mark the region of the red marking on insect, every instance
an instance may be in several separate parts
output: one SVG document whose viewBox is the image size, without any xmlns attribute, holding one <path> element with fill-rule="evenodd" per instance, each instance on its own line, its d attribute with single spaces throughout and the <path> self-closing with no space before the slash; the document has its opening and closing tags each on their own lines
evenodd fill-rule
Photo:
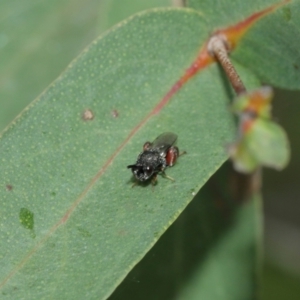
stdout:
<svg viewBox="0 0 300 300">
<path fill-rule="evenodd" d="M 176 161 L 178 156 L 179 156 L 179 151 L 177 147 L 171 147 L 168 151 L 166 155 L 166 161 L 168 166 L 172 166 L 174 165 Z"/>
</svg>

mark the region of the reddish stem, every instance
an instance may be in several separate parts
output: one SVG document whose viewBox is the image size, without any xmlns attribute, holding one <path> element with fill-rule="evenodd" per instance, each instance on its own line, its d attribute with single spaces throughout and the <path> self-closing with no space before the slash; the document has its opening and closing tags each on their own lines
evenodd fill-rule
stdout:
<svg viewBox="0 0 300 300">
<path fill-rule="evenodd" d="M 208 50 L 212 56 L 216 58 L 223 68 L 231 84 L 237 95 L 246 92 L 246 89 L 241 79 L 233 65 L 230 59 L 228 54 L 229 50 L 229 47 L 225 36 L 221 35 L 214 35 L 209 41 L 208 46 Z"/>
</svg>

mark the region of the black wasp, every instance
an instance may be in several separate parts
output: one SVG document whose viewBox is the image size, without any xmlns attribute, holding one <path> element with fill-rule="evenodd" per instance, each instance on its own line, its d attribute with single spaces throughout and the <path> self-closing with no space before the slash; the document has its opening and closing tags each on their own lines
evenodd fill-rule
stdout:
<svg viewBox="0 0 300 300">
<path fill-rule="evenodd" d="M 177 139 L 177 135 L 173 133 L 169 132 L 165 132 L 158 136 L 152 143 L 146 142 L 143 147 L 143 151 L 138 156 L 136 164 L 127 166 L 127 168 L 131 169 L 133 174 L 137 180 L 142 182 L 146 181 L 152 177 L 152 184 L 154 185 L 156 182 L 157 174 L 161 172 L 163 176 L 168 178 L 174 181 L 174 179 L 166 175 L 164 171 L 167 167 L 170 167 L 174 165 L 179 155 L 179 150 L 177 146 L 173 146 Z"/>
</svg>

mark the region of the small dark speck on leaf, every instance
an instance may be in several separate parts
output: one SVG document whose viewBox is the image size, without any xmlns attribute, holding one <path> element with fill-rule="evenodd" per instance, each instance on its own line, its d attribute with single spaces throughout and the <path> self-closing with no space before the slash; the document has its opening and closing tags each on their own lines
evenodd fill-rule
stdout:
<svg viewBox="0 0 300 300">
<path fill-rule="evenodd" d="M 7 191 L 12 191 L 13 187 L 12 185 L 8 184 L 6 186 Z"/>
<path fill-rule="evenodd" d="M 33 230 L 34 224 L 34 213 L 32 212 L 26 208 L 21 208 L 19 214 L 19 219 L 22 226 L 27 229 Z"/>
<path fill-rule="evenodd" d="M 114 111 L 113 109 L 111 113 L 112 117 L 116 118 L 119 117 L 119 113 L 115 108 Z"/>
<path fill-rule="evenodd" d="M 295 63 L 293 64 L 294 68 L 298 70 L 299 68 L 299 66 Z"/>
<path fill-rule="evenodd" d="M 94 119 L 94 115 L 92 111 L 90 109 L 86 109 L 82 114 L 82 119 L 85 121 L 90 121 Z"/>
</svg>

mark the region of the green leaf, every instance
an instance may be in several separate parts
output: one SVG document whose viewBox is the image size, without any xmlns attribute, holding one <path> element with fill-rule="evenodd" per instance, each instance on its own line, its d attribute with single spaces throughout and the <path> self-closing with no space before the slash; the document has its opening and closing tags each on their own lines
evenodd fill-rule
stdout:
<svg viewBox="0 0 300 300">
<path fill-rule="evenodd" d="M 281 2 L 274 0 L 264 0 L 242 1 L 229 1 L 207 0 L 186 0 L 187 6 L 199 11 L 205 16 L 209 26 L 211 30 L 215 30 L 223 27 L 227 27 L 234 24 L 239 22 L 255 12 L 262 10 L 269 6 Z"/>
<path fill-rule="evenodd" d="M 274 93 L 270 87 L 265 86 L 250 92 L 245 93 L 235 99 L 232 105 L 232 111 L 239 116 L 239 127 L 237 140 L 234 144 L 230 145 L 228 150 L 236 169 L 241 172 L 248 173 L 253 172 L 257 167 L 264 166 L 274 168 L 281 171 L 288 164 L 290 157 L 290 149 L 288 139 L 284 130 L 272 120 L 271 113 L 271 101 Z"/>
<path fill-rule="evenodd" d="M 229 147 L 229 152 L 233 160 L 236 170 L 245 173 L 250 173 L 260 166 L 270 167 L 281 171 L 288 164 L 290 157 L 290 149 L 287 136 L 284 130 L 277 124 L 270 120 L 266 120 L 259 118 L 251 124 L 251 129 L 246 133 L 234 144 Z"/>
<path fill-rule="evenodd" d="M 298 54 L 300 45 L 300 32 L 299 34 L 300 20 L 299 16 L 300 8 L 300 2 L 296 0 L 288 2 L 272 0 L 239 1 L 197 0 L 187 0 L 187 5 L 201 12 L 206 18 L 210 32 L 220 28 L 227 27 L 245 19 L 254 13 L 276 4 L 282 3 L 283 5 L 261 19 L 248 31 L 238 44 L 237 48 L 232 52 L 231 56 L 234 61 L 238 62 L 248 69 L 253 71 L 258 76 L 262 82 L 283 88 L 290 89 L 300 89 L 300 58 Z"/>
<path fill-rule="evenodd" d="M 91 45 L 71 66 L 68 70 L 5 131 L 0 142 L 1 159 L 0 192 L 0 236 L 2 243 L 0 250 L 0 283 L 2 295 L 9 299 L 87 299 L 102 299 L 108 296 L 132 268 L 145 254 L 180 213 L 200 188 L 227 158 L 223 146 L 233 139 L 234 127 L 227 105 L 232 97 L 216 65 L 212 65 L 185 85 L 158 114 L 150 113 L 192 62 L 210 32 L 210 27 L 200 14 L 189 9 L 153 11 L 136 16 L 117 26 Z M 178 146 L 189 153 L 181 158 L 175 166 L 167 170 L 167 174 L 175 178 L 176 183 L 160 178 L 153 192 L 150 185 L 131 188 L 130 172 L 125 167 L 134 162 L 145 141 L 152 140 L 165 131 L 173 131 L 179 135 Z M 240 75 L 248 86 L 256 82 L 251 72 L 237 65 Z M 20 214 L 21 210 L 26 212 L 25 219 L 30 221 L 26 227 Z"/>
<path fill-rule="evenodd" d="M 284 130 L 277 124 L 271 121 L 262 119 L 259 119 L 254 122 L 253 127 L 247 139 L 247 146 L 251 154 L 255 158 L 258 163 L 264 166 L 271 167 L 280 170 L 284 168 L 287 164 L 289 160 L 290 155 L 289 144 L 288 139 Z"/>
<path fill-rule="evenodd" d="M 115 1 L 107 0 L 103 1 L 93 0 L 82 1 L 78 0 L 62 0 L 40 1 L 32 0 L 20 1 L 0 0 L 0 48 L 1 52 L 0 63 L 0 131 L 27 105 L 45 89 L 87 45 L 101 33 L 123 19 L 140 10 L 158 6 L 167 6 L 171 4 L 169 0 L 127 1 Z"/>
<path fill-rule="evenodd" d="M 230 98 L 220 76 L 217 66 L 212 66 L 189 83 L 189 88 L 184 88 L 156 115 L 147 116 L 191 62 L 206 37 L 205 23 L 199 14 L 190 10 L 161 10 L 138 15 L 116 27 L 90 46 L 50 88 L 22 114 L 20 118 L 3 134 L 0 144 L 1 162 L 0 192 L 1 242 L 1 293 L 8 299 L 28 299 L 41 298 L 83 299 L 89 295 L 97 295 L 97 299 L 108 296 L 135 264 L 140 260 L 193 197 L 193 191 L 197 191 L 224 161 L 227 157 L 223 146 L 233 138 L 233 124 L 225 102 Z M 145 141 L 154 139 L 163 131 L 173 131 L 179 135 L 178 146 L 189 153 L 181 157 L 175 166 L 167 170 L 167 174 L 176 179 L 175 183 L 161 177 L 153 192 L 151 186 L 137 186 L 132 189 L 131 172 L 125 167 L 134 162 Z M 35 237 L 20 223 L 19 214 L 22 208 L 32 212 Z M 253 80 L 250 75 L 240 69 L 245 79 Z"/>
<path fill-rule="evenodd" d="M 246 135 L 239 140 L 235 143 L 231 144 L 228 148 L 228 152 L 233 162 L 235 170 L 242 173 L 251 173 L 257 169 L 260 165 L 260 164 L 250 152 L 247 146 L 248 136 Z"/>
<path fill-rule="evenodd" d="M 299 58 L 300 36 L 299 30 L 300 26 L 300 20 L 299 16 L 300 8 L 300 1 L 291 1 L 291 2 L 279 8 L 274 12 L 260 20 L 245 36 L 241 41 L 236 49 L 232 54 L 233 59 L 237 61 L 247 68 L 251 69 L 260 79 L 262 82 L 283 88 L 290 89 L 300 89 L 300 56 Z"/>
<path fill-rule="evenodd" d="M 173 0 L 146 0 L 148 1 L 140 0 L 121 0 L 123 1 L 115 0 L 102 0 L 100 5 L 101 11 L 101 17 L 98 22 L 102 28 L 107 29 L 135 13 L 141 11 L 153 8 L 163 7 L 167 7 L 172 5 Z"/>
<path fill-rule="evenodd" d="M 251 114 L 252 119 L 257 117 L 270 120 L 272 118 L 271 113 L 272 107 L 271 102 L 274 95 L 272 88 L 268 86 L 265 86 L 258 89 L 252 90 L 249 92 L 244 93 L 235 98 L 232 103 L 231 108 L 232 112 L 241 117 L 242 115 Z"/>
<path fill-rule="evenodd" d="M 221 238 L 215 241 L 215 244 L 211 246 L 210 250 L 202 263 L 195 268 L 192 277 L 176 299 L 183 300 L 212 299 L 216 300 L 249 299 L 253 299 L 257 298 L 257 289 L 254 283 L 257 275 L 256 265 L 257 261 L 252 258 L 257 256 L 255 245 L 253 243 L 257 237 L 257 230 L 260 225 L 255 218 L 257 211 L 256 205 L 261 202 L 260 196 L 256 195 L 245 204 L 237 209 L 233 219 L 233 225 L 226 228 L 223 233 Z"/>
</svg>

